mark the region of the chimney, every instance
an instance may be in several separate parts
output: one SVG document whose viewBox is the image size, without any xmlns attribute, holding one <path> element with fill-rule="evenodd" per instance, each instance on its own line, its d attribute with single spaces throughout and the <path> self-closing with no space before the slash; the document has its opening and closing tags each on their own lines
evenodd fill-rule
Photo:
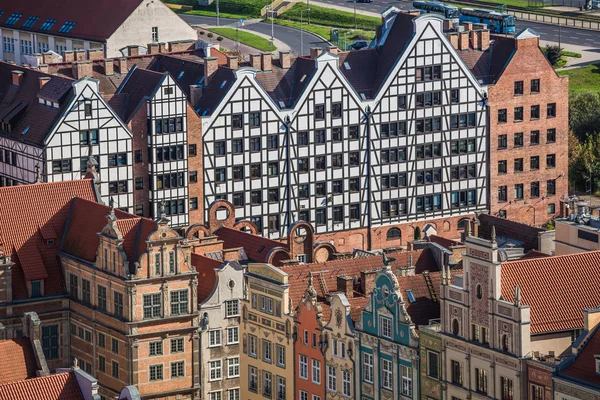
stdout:
<svg viewBox="0 0 600 400">
<path fill-rule="evenodd" d="M 193 108 L 199 99 L 202 95 L 203 90 L 203 86 L 201 85 L 190 85 L 190 98 L 189 100 Z"/>
<path fill-rule="evenodd" d="M 227 67 L 233 70 L 234 70 L 238 69 L 239 65 L 238 64 L 238 57 L 233 55 L 229 55 L 228 57 L 227 55 Z"/>
<path fill-rule="evenodd" d="M 24 72 L 22 71 L 17 70 L 13 70 L 12 73 L 12 84 L 18 86 L 21 84 L 23 78 Z"/>
<path fill-rule="evenodd" d="M 232 248 L 228 249 L 223 249 L 222 252 L 223 257 L 223 261 L 238 261 L 240 252 L 240 248 Z"/>
<path fill-rule="evenodd" d="M 264 71 L 271 71 L 272 69 L 272 57 L 271 53 L 266 52 L 262 52 L 264 53 L 261 53 L 261 70 Z"/>
<path fill-rule="evenodd" d="M 463 32 L 459 32 L 459 50 L 463 51 L 469 49 L 469 32 L 465 32 L 467 31 Z"/>
<path fill-rule="evenodd" d="M 112 58 L 108 58 L 103 60 L 104 70 L 104 74 L 107 76 L 112 76 L 114 73 L 114 61 Z"/>
<path fill-rule="evenodd" d="M 41 89 L 45 84 L 49 82 L 51 78 L 49 77 L 39 77 L 39 88 Z"/>
<path fill-rule="evenodd" d="M 584 310 L 584 330 L 586 331 L 590 331 L 594 329 L 600 322 L 600 308 L 594 308 L 592 309 L 588 309 Z"/>
<path fill-rule="evenodd" d="M 53 53 L 48 52 L 42 54 L 42 63 L 45 64 L 49 64 L 53 62 L 54 61 L 54 57 Z"/>
<path fill-rule="evenodd" d="M 465 22 L 463 23 L 464 31 L 472 31 L 473 29 L 473 24 L 470 22 Z"/>
<path fill-rule="evenodd" d="M 485 51 L 489 49 L 490 45 L 490 31 L 487 29 L 478 32 L 480 36 L 479 41 L 481 51 Z"/>
<path fill-rule="evenodd" d="M 310 48 L 310 58 L 312 59 L 316 59 L 321 53 L 321 48 L 319 47 L 314 47 Z"/>
<path fill-rule="evenodd" d="M 339 53 L 339 48 L 336 46 L 327 46 L 326 50 L 330 53 L 336 55 Z"/>
<path fill-rule="evenodd" d="M 93 65 L 91 61 L 83 60 L 85 61 L 80 61 L 73 63 L 72 69 L 73 77 L 76 79 L 80 79 L 86 76 L 91 77 L 93 73 Z"/>
<path fill-rule="evenodd" d="M 362 293 L 366 295 L 372 293 L 373 290 L 375 286 L 375 276 L 377 271 L 362 271 L 360 272 L 361 278 L 361 287 Z"/>
<path fill-rule="evenodd" d="M 74 62 L 74 58 L 75 56 L 73 51 L 71 50 L 67 50 L 62 52 L 63 62 L 67 63 L 71 63 Z"/>
<path fill-rule="evenodd" d="M 447 33 L 446 35 L 453 48 L 457 50 L 459 49 L 459 34 L 455 32 L 450 32 L 452 33 Z"/>
<path fill-rule="evenodd" d="M 86 51 L 84 50 L 75 50 L 74 53 L 74 61 L 82 61 L 86 59 Z"/>
<path fill-rule="evenodd" d="M 291 56 L 289 51 L 281 51 L 279 52 L 279 56 L 280 64 L 282 69 L 289 69 L 291 65 Z"/>
<path fill-rule="evenodd" d="M 130 45 L 128 46 L 127 47 L 127 52 L 128 56 L 133 57 L 138 56 L 139 54 L 139 47 L 136 45 Z"/>
<path fill-rule="evenodd" d="M 259 70 L 260 70 L 261 66 L 261 55 L 259 54 L 250 54 L 250 63 L 251 67 L 256 69 Z"/>
<path fill-rule="evenodd" d="M 471 44 L 472 49 L 476 50 L 480 50 L 480 44 L 479 40 L 480 36 L 480 32 L 478 31 L 471 31 L 469 32 Z"/>
<path fill-rule="evenodd" d="M 101 47 L 96 49 L 91 49 L 87 50 L 87 59 L 91 61 L 99 60 L 103 58 L 104 56 L 104 51 Z"/>
<path fill-rule="evenodd" d="M 212 77 L 218 69 L 218 62 L 216 57 L 205 57 L 204 60 L 204 71 L 205 85 L 209 84 Z"/>
<path fill-rule="evenodd" d="M 120 74 L 127 74 L 128 70 L 127 65 L 127 59 L 123 57 L 118 59 L 118 67 L 116 72 Z"/>
<path fill-rule="evenodd" d="M 450 31 L 453 27 L 453 23 L 451 19 L 444 19 L 443 24 L 443 31 Z"/>
<path fill-rule="evenodd" d="M 351 298 L 353 297 L 354 289 L 354 280 L 353 278 L 346 275 L 341 275 L 337 277 L 337 290 L 338 292 L 342 292 L 347 298 Z"/>
<path fill-rule="evenodd" d="M 48 64 L 40 64 L 39 67 L 40 72 L 45 73 L 49 73 L 49 68 Z"/>
<path fill-rule="evenodd" d="M 168 43 L 160 42 L 162 43 L 158 43 L 159 49 L 159 53 L 167 53 L 169 52 L 168 47 Z"/>
<path fill-rule="evenodd" d="M 151 43 L 147 45 L 148 50 L 148 54 L 158 54 L 159 52 L 159 44 L 157 43 Z"/>
</svg>

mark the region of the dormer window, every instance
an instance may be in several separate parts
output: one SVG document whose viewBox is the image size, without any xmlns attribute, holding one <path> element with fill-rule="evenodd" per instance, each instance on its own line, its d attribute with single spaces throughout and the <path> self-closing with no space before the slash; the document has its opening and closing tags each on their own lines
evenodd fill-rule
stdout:
<svg viewBox="0 0 600 400">
<path fill-rule="evenodd" d="M 46 243 L 48 247 L 51 247 L 55 245 L 55 240 L 53 239 L 50 239 L 46 240 Z"/>
<path fill-rule="evenodd" d="M 42 281 L 40 280 L 36 280 L 38 281 L 31 281 L 31 297 L 34 298 L 41 297 L 42 295 Z"/>
<path fill-rule="evenodd" d="M 600 374 L 600 354 L 597 354 L 593 357 L 595 357 L 595 368 L 596 374 Z"/>
</svg>

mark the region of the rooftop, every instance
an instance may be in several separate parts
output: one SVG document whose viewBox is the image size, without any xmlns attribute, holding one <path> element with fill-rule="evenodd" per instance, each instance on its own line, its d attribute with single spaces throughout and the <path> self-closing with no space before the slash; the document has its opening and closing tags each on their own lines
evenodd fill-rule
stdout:
<svg viewBox="0 0 600 400">
<path fill-rule="evenodd" d="M 25 337 L 0 341 L 0 385 L 12 382 L 25 380 L 26 379 L 36 377 L 36 372 L 38 368 L 34 351 L 32 347 L 30 339 Z M 0 389 L 0 400 L 2 393 Z"/>
<path fill-rule="evenodd" d="M 30 400 L 34 398 L 37 400 L 85 400 L 78 383 L 74 372 L 64 372 L 62 373 L 18 381 L 10 383 L 0 384 L 0 400 Z"/>
</svg>

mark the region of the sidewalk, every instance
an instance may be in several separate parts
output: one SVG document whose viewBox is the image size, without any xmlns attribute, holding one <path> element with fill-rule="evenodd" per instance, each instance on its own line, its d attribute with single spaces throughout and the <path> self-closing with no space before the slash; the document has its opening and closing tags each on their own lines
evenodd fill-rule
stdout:
<svg viewBox="0 0 600 400">
<path fill-rule="evenodd" d="M 354 8 L 352 7 L 340 6 L 326 0 L 324 1 L 313 1 L 311 0 L 310 3 L 316 6 L 320 6 L 347 12 L 354 12 Z M 381 18 L 381 14 L 377 12 L 373 12 L 362 10 L 357 7 L 356 12 L 357 15 L 361 15 L 379 18 Z"/>
<path fill-rule="evenodd" d="M 213 38 L 208 38 L 207 36 L 209 28 L 216 28 L 216 26 L 202 25 L 196 25 L 193 27 L 200 31 L 204 31 L 206 35 L 199 36 L 201 40 L 206 40 L 218 44 L 220 48 L 226 49 L 228 51 L 235 51 L 236 47 L 236 41 L 225 37 L 219 43 L 216 39 L 219 35 L 213 32 L 214 36 Z M 249 60 L 249 55 L 260 52 L 260 50 L 241 43 L 239 43 L 239 49 L 242 59 Z M 277 47 L 277 51 L 273 52 L 275 58 L 278 58 L 278 51 L 286 51 L 290 51 L 290 47 L 285 43 L 275 37 L 273 44 Z M 270 41 L 271 37 L 257 32 L 241 28 L 239 28 L 240 31 L 244 31 L 254 35 L 262 37 Z M 227 25 L 222 25 L 219 27 L 230 27 Z"/>
<path fill-rule="evenodd" d="M 561 69 L 566 69 L 580 67 L 586 65 L 600 62 L 600 48 L 592 48 L 589 46 L 582 46 L 567 44 L 560 44 L 563 50 L 575 52 L 580 54 L 583 56 L 580 58 L 567 58 L 568 62 L 566 66 Z M 548 45 L 558 45 L 558 43 L 548 41 L 540 40 L 540 47 L 544 47 Z"/>
</svg>

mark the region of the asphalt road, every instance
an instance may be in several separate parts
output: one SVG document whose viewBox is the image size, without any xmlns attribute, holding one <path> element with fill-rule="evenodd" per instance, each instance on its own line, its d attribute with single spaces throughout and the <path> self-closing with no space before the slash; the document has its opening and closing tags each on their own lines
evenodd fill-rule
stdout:
<svg viewBox="0 0 600 400">
<path fill-rule="evenodd" d="M 600 48 L 600 32 L 582 29 L 563 27 L 526 21 L 521 21 L 517 20 L 516 25 L 517 31 L 526 28 L 531 28 L 540 35 L 540 39 L 550 41 L 563 43 L 584 46 L 589 46 L 596 49 Z M 361 10 L 379 13 L 391 5 L 401 9 L 412 9 L 412 2 L 393 0 L 373 0 L 373 3 L 356 3 L 357 10 Z M 353 8 L 354 2 L 350 0 L 319 0 L 326 3 Z"/>
<path fill-rule="evenodd" d="M 302 42 L 304 50 L 302 54 L 308 54 L 310 47 L 326 47 L 328 44 L 316 36 L 308 32 L 303 32 L 303 39 L 301 39 L 299 30 L 275 24 L 273 28 L 274 37 L 280 40 L 286 44 L 298 55 Z M 187 22 L 192 25 L 216 25 L 216 17 L 209 17 L 189 15 L 182 14 L 181 17 Z M 271 36 L 271 23 L 260 22 L 245 25 L 244 29 L 260 33 Z M 220 18 L 220 26 L 230 26 L 234 27 L 238 21 L 233 19 Z"/>
</svg>

